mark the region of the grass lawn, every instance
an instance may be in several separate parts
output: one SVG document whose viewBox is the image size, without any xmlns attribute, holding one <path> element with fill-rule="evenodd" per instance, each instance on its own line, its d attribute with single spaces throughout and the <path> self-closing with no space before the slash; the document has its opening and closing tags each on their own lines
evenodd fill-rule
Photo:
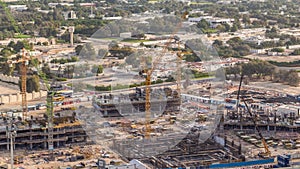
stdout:
<svg viewBox="0 0 300 169">
<path fill-rule="evenodd" d="M 151 40 L 137 39 L 124 39 L 120 42 L 136 43 L 147 42 Z"/>
<path fill-rule="evenodd" d="M 15 35 L 14 38 L 31 38 L 33 36 L 29 35 L 19 34 L 20 35 Z"/>
</svg>

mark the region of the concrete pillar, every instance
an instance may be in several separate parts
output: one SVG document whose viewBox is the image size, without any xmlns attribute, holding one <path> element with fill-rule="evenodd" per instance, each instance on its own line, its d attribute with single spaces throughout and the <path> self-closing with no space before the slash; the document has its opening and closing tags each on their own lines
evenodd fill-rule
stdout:
<svg viewBox="0 0 300 169">
<path fill-rule="evenodd" d="M 46 134 L 44 136 L 44 141 L 45 139 L 44 143 L 44 147 L 46 150 L 47 146 L 47 139 L 48 141 L 47 136 Z M 44 134 L 45 133 L 47 133 L 47 130 L 44 130 Z"/>
<path fill-rule="evenodd" d="M 70 45 L 73 46 L 74 44 L 73 40 L 74 42 L 74 31 L 75 27 L 74 26 L 70 26 L 72 27 L 69 27 L 70 39 Z"/>
<path fill-rule="evenodd" d="M 74 132 L 72 132 L 72 142 L 74 142 Z M 71 128 L 74 129 L 74 127 Z M 73 131 L 73 130 L 72 129 L 72 131 Z"/>
<path fill-rule="evenodd" d="M 22 99 L 21 94 L 19 93 L 16 94 L 17 98 L 17 102 L 20 102 Z"/>
<path fill-rule="evenodd" d="M 7 138 L 7 150 L 10 150 L 10 140 L 11 139 Z"/>
<path fill-rule="evenodd" d="M 13 138 L 13 144 L 14 142 L 13 147 L 14 151 L 16 148 L 15 138 Z"/>
<path fill-rule="evenodd" d="M 33 149 L 33 145 L 34 144 L 30 143 L 30 149 Z M 32 136 L 30 134 L 30 141 L 32 141 Z M 30 132 L 32 132 L 31 130 Z"/>
</svg>

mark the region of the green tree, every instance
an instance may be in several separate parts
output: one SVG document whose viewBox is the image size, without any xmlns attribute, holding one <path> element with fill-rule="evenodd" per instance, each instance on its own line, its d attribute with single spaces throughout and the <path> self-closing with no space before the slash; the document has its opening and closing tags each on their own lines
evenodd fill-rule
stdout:
<svg viewBox="0 0 300 169">
<path fill-rule="evenodd" d="M 292 55 L 300 55 L 300 48 L 296 49 L 292 52 Z"/>
<path fill-rule="evenodd" d="M 300 79 L 297 71 L 294 71 L 292 70 L 288 72 L 288 74 L 287 78 L 286 78 L 289 85 L 298 87 L 300 82 Z"/>
<path fill-rule="evenodd" d="M 77 45 L 75 48 L 76 55 L 79 55 L 83 47 L 83 45 Z"/>
<path fill-rule="evenodd" d="M 16 64 L 11 64 L 11 65 L 7 63 L 2 63 L 1 68 L 2 73 L 6 75 L 11 76 L 13 72 L 14 71 L 16 66 L 14 65 Z"/>
<path fill-rule="evenodd" d="M 238 26 L 235 24 L 234 23 L 230 30 L 232 32 L 236 32 L 238 30 Z"/>
<path fill-rule="evenodd" d="M 11 50 L 7 48 L 3 48 L 0 53 L 0 55 L 1 55 L 5 58 L 6 58 L 12 55 L 13 54 L 13 50 L 12 52 Z"/>
<path fill-rule="evenodd" d="M 32 50 L 33 46 L 31 44 L 30 45 L 28 41 L 22 40 L 24 41 L 18 41 L 13 47 L 14 51 L 18 52 L 22 49 L 24 48 L 28 50 Z"/>
<path fill-rule="evenodd" d="M 282 52 L 286 51 L 282 48 L 274 48 L 270 50 L 273 52 Z"/>
<path fill-rule="evenodd" d="M 202 32 L 206 32 L 204 30 L 205 30 L 209 29 L 210 25 L 205 19 L 202 19 L 197 25 L 197 27 L 203 30 L 204 31 Z"/>
<path fill-rule="evenodd" d="M 97 74 L 97 75 L 103 73 L 103 66 L 102 65 L 98 65 Z"/>
<path fill-rule="evenodd" d="M 40 90 L 39 76 L 35 75 L 31 76 L 27 76 L 26 83 L 26 92 L 31 93 L 34 91 L 37 92 Z M 21 81 L 19 81 L 19 86 L 21 91 Z"/>
<path fill-rule="evenodd" d="M 249 25 L 251 23 L 249 15 L 243 15 L 242 20 L 244 24 Z"/>
<path fill-rule="evenodd" d="M 225 28 L 225 32 L 229 32 L 231 29 L 230 25 L 227 23 L 224 24 Z"/>
</svg>

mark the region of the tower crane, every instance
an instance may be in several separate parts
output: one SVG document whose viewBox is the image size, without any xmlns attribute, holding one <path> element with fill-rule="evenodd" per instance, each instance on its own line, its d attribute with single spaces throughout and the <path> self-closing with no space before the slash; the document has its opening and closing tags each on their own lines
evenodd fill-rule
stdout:
<svg viewBox="0 0 300 169">
<path fill-rule="evenodd" d="M 162 52 L 154 61 L 151 69 L 147 70 L 146 74 L 145 89 L 145 128 L 146 134 L 145 132 L 145 137 L 148 138 L 150 137 L 151 128 L 150 124 L 151 118 L 151 114 L 150 110 L 151 106 L 150 99 L 150 93 L 151 77 L 153 72 L 156 68 L 161 59 L 167 51 L 169 46 L 174 38 L 174 34 L 180 29 L 182 25 L 182 21 L 179 21 L 178 25 L 176 26 L 174 31 L 172 35 L 169 39 L 165 47 L 164 47 Z M 182 20 L 186 18 L 187 14 L 187 12 L 185 12 L 181 17 Z"/>
<path fill-rule="evenodd" d="M 15 61 L 8 60 L 10 61 L 6 62 L 11 66 L 13 64 L 17 63 L 21 63 L 20 69 L 21 77 L 21 86 L 22 104 L 22 112 L 23 120 L 26 120 L 27 115 L 28 111 L 27 102 L 26 89 L 27 71 L 27 67 L 28 63 L 31 59 L 28 55 L 28 54 L 24 48 L 22 50 L 22 56 L 19 60 Z"/>
<path fill-rule="evenodd" d="M 54 148 L 53 139 L 53 124 L 54 106 L 54 95 L 56 94 L 56 90 L 55 92 L 52 87 L 55 86 L 56 78 L 53 78 L 51 84 L 49 82 L 44 72 L 43 73 L 40 69 L 39 70 L 37 65 L 34 66 L 37 68 L 38 74 L 42 79 L 46 85 L 47 91 L 47 98 L 46 100 L 47 104 L 47 108 L 46 115 L 47 113 L 48 131 L 48 149 L 50 152 L 51 156 L 51 160 L 53 160 L 53 152 Z M 59 74 L 61 70 L 61 66 L 60 65 L 57 72 L 57 76 Z"/>
<path fill-rule="evenodd" d="M 26 118 L 28 111 L 27 102 L 26 89 L 27 71 L 27 66 L 28 62 L 30 59 L 27 55 L 26 51 L 23 47 L 22 52 L 22 58 L 17 61 L 10 61 L 8 62 L 10 65 L 14 63 L 21 63 L 20 71 L 21 73 L 21 86 L 22 104 L 22 110 L 23 120 L 26 120 Z M 15 20 L 11 14 L 10 10 L 7 7 L 6 3 L 1 0 L 0 0 L 0 4 L 4 10 L 7 17 L 10 22 L 11 22 L 16 34 L 17 33 L 20 34 L 20 31 Z"/>
</svg>

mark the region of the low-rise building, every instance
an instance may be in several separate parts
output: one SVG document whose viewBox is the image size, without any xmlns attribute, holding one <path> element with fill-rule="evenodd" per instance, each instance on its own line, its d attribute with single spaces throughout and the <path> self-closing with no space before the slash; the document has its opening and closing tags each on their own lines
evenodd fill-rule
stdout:
<svg viewBox="0 0 300 169">
<path fill-rule="evenodd" d="M 210 24 L 210 27 L 215 28 L 219 25 L 223 24 L 227 24 L 232 25 L 234 23 L 234 19 L 230 18 L 220 18 L 209 16 L 200 16 L 202 17 L 193 18 L 189 18 L 188 21 L 191 22 L 199 22 L 204 19 L 205 20 Z"/>
<path fill-rule="evenodd" d="M 65 20 L 73 19 L 77 19 L 77 17 L 75 11 L 71 10 L 72 11 L 63 12 L 63 16 Z"/>
<path fill-rule="evenodd" d="M 11 10 L 20 11 L 24 11 L 28 9 L 29 8 L 25 5 L 8 5 L 8 8 Z"/>
</svg>

